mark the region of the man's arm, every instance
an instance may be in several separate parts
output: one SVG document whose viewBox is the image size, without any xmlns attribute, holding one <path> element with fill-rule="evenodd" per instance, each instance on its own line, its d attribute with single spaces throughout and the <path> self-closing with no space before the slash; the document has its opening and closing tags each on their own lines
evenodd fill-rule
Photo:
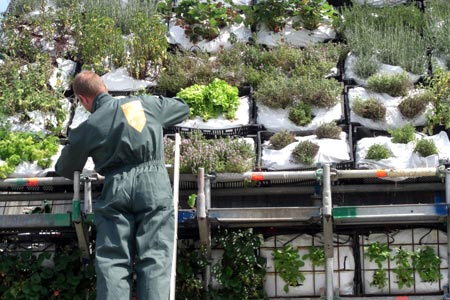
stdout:
<svg viewBox="0 0 450 300">
<path fill-rule="evenodd" d="M 85 127 L 80 125 L 79 127 L 71 131 L 68 138 L 68 143 L 63 149 L 60 156 L 57 161 L 55 167 L 55 172 L 60 175 L 67 178 L 72 179 L 76 170 L 81 172 L 86 163 L 88 156 L 87 148 L 84 142 L 83 135 L 84 130 L 80 127 Z"/>
<path fill-rule="evenodd" d="M 171 98 L 159 96 L 160 106 L 160 121 L 163 127 L 167 127 L 172 126 L 179 123 L 183 121 L 189 117 L 189 108 L 187 104 L 182 99 L 176 98 Z"/>
</svg>

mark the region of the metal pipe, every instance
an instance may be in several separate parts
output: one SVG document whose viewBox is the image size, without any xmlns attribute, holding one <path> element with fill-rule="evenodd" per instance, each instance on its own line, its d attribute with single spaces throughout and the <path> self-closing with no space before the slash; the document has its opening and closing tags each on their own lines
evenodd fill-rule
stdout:
<svg viewBox="0 0 450 300">
<path fill-rule="evenodd" d="M 220 173 L 216 174 L 216 182 L 228 182 L 249 180 L 254 181 L 272 180 L 281 179 L 317 179 L 317 173 L 314 169 L 314 171 L 284 171 L 262 172 L 256 172 L 234 173 Z"/>
<path fill-rule="evenodd" d="M 333 235 L 332 212 L 331 183 L 330 174 L 330 167 L 327 163 L 323 167 L 323 189 L 322 193 L 323 199 L 323 225 L 324 247 L 325 256 L 326 262 L 325 266 L 326 276 L 326 300 L 333 300 L 334 296 L 334 291 L 333 274 L 334 270 L 333 259 L 334 254 L 333 249 Z"/>
<path fill-rule="evenodd" d="M 198 188 L 197 197 L 197 206 L 196 204 L 197 210 L 197 219 L 201 220 L 206 218 L 206 203 L 204 185 L 204 168 L 199 168 L 198 170 L 197 183 Z"/>
<path fill-rule="evenodd" d="M 450 170 L 448 167 L 445 171 L 445 195 L 447 207 L 449 207 L 450 203 Z M 450 213 L 448 213 L 447 216 L 447 249 L 448 255 L 447 260 L 449 266 L 450 264 L 450 234 L 449 236 L 450 230 Z M 450 293 L 450 282 L 448 282 L 447 285 L 447 293 Z M 450 280 L 450 268 L 448 268 L 448 277 Z"/>
<path fill-rule="evenodd" d="M 205 204 L 205 216 L 207 217 L 209 211 L 211 207 L 211 180 L 210 176 L 206 175 L 204 180 L 204 184 Z M 209 220 L 205 219 L 206 240 L 207 246 L 207 258 L 208 262 L 212 262 L 211 251 L 211 233 L 209 225 Z M 204 275 L 205 280 L 204 285 L 205 290 L 208 291 L 211 282 L 212 272 L 211 267 L 211 263 L 209 263 L 205 266 Z"/>
<path fill-rule="evenodd" d="M 174 168 L 173 175 L 174 173 L 173 184 L 173 197 L 174 219 L 174 232 L 173 243 L 172 264 L 171 271 L 169 296 L 170 300 L 175 300 L 176 282 L 176 265 L 177 259 L 178 223 L 178 215 L 179 193 L 179 184 L 180 178 L 179 174 L 180 164 L 180 150 L 181 138 L 179 134 L 175 134 L 174 157 Z"/>
<path fill-rule="evenodd" d="M 362 178 L 380 178 L 389 177 L 393 178 L 404 177 L 415 178 L 413 177 L 434 176 L 438 176 L 438 168 L 408 168 L 404 169 L 381 169 L 359 170 L 335 170 L 335 177 L 339 179 Z"/>
<path fill-rule="evenodd" d="M 92 185 L 90 180 L 86 180 L 84 184 L 84 212 L 87 213 L 92 213 Z"/>
<path fill-rule="evenodd" d="M 18 194 L 0 194 L 0 202 L 17 201 L 28 201 L 49 200 L 72 200 L 73 198 L 73 194 L 71 193 L 22 193 Z"/>
<path fill-rule="evenodd" d="M 331 186 L 332 193 L 364 193 L 385 192 L 387 193 L 392 192 L 435 191 L 444 191 L 445 187 L 444 183 L 438 183 L 435 182 L 431 183 L 405 183 L 401 184 L 393 183 L 380 184 L 340 185 L 335 185 Z M 267 196 L 276 195 L 288 195 L 309 194 L 313 194 L 315 190 L 314 186 L 296 186 L 294 184 L 290 186 L 275 186 L 252 188 L 236 188 L 230 189 L 222 188 L 213 190 L 214 196 L 218 197 L 225 196 L 254 196 L 263 195 Z M 189 196 L 193 190 L 181 190 L 180 192 L 182 196 Z M 0 196 L 0 202 L 1 200 L 1 194 Z"/>
<path fill-rule="evenodd" d="M 80 173 L 79 171 L 75 171 L 74 173 L 73 186 L 74 191 L 73 198 L 75 200 L 79 200 L 80 198 Z"/>
<path fill-rule="evenodd" d="M 2 180 L 0 180 L 0 187 L 23 186 L 36 186 L 57 185 L 69 185 L 73 184 L 73 181 L 69 179 L 62 177 L 33 177 L 31 178 L 9 178 Z"/>
</svg>

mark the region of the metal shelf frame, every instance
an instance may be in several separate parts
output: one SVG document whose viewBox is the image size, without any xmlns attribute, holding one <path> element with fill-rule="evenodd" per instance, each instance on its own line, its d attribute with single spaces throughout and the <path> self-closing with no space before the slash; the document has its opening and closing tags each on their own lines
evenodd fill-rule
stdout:
<svg viewBox="0 0 450 300">
<path fill-rule="evenodd" d="M 324 165 L 323 167 L 314 171 L 251 172 L 240 174 L 216 174 L 213 179 L 217 182 L 250 181 L 257 181 L 277 179 L 295 179 L 318 180 L 322 186 L 322 207 L 261 207 L 217 208 L 211 207 L 211 176 L 204 174 L 203 168 L 199 169 L 197 179 L 198 192 L 197 205 L 197 217 L 201 243 L 207 247 L 209 254 L 211 250 L 211 226 L 218 224 L 237 227 L 272 226 L 286 226 L 292 224 L 307 224 L 313 222 L 322 225 L 324 240 L 325 260 L 325 300 L 332 300 L 339 296 L 334 294 L 335 289 L 333 281 L 333 233 L 335 226 L 346 225 L 377 224 L 404 224 L 409 222 L 420 223 L 447 223 L 447 232 L 450 232 L 449 214 L 448 209 L 450 202 L 450 169 L 446 166 L 441 166 L 434 168 L 360 170 L 331 170 L 330 165 Z M 331 182 L 340 179 L 419 177 L 434 177 L 444 177 L 446 202 L 433 204 L 399 205 L 385 205 L 333 207 Z M 211 281 L 210 270 L 206 269 L 205 274 L 207 286 Z M 292 187 L 291 193 L 295 194 L 295 187 Z M 446 245 L 450 250 L 450 240 Z M 359 191 L 365 190 L 363 186 Z"/>
<path fill-rule="evenodd" d="M 220 224 L 232 227 L 283 226 L 316 224 L 321 225 L 325 240 L 326 280 L 325 299 L 330 300 L 334 299 L 333 266 L 333 249 L 332 236 L 336 226 L 386 223 L 395 224 L 405 224 L 412 221 L 416 223 L 447 223 L 447 232 L 450 232 L 448 208 L 450 201 L 450 171 L 447 167 L 392 170 L 339 170 L 331 169 L 330 165 L 323 165 L 320 169 L 309 171 L 253 172 L 238 174 L 223 174 L 207 175 L 201 167 L 197 176 L 180 174 L 174 178 L 174 186 L 178 187 L 179 181 L 196 179 L 198 188 L 196 210 L 183 210 L 177 211 L 179 223 L 196 218 L 201 243 L 207 246 L 208 253 L 211 254 L 211 227 Z M 292 179 L 314 180 L 320 183 L 322 192 L 318 206 L 260 207 L 219 208 L 211 206 L 211 194 L 215 192 L 211 187 L 211 181 L 222 182 L 280 180 Z M 74 191 L 71 211 L 60 214 L 18 215 L 3 215 L 0 219 L 0 229 L 19 226 L 27 230 L 39 227 L 72 227 L 76 232 L 81 250 L 85 256 L 89 257 L 89 234 L 87 227 L 93 225 L 92 200 L 92 183 L 102 183 L 103 177 L 80 178 L 76 172 L 73 181 L 58 177 L 40 178 L 22 178 L 0 180 L 0 187 L 19 186 L 34 187 L 44 185 L 64 185 L 73 184 Z M 431 204 L 397 205 L 346 206 L 333 206 L 332 196 L 333 192 L 368 192 L 363 186 L 333 186 L 331 182 L 343 179 L 417 177 L 444 177 L 443 183 L 433 183 L 432 190 L 443 188 L 445 192 L 445 203 Z M 292 195 L 309 193 L 313 188 L 302 186 L 297 187 L 289 186 L 289 191 Z M 378 185 L 372 191 L 390 190 L 391 186 Z M 211 270 L 208 266 L 205 271 L 207 284 L 211 281 Z M 80 185 L 84 184 L 83 210 L 80 194 Z M 174 201 L 178 204 L 179 191 L 177 187 L 174 191 Z M 272 194 L 283 193 L 283 189 L 275 189 Z M 259 192 L 265 193 L 263 189 L 254 188 Z M 407 190 L 414 190 L 415 186 L 409 186 Z M 242 189 L 241 194 L 245 195 L 247 189 Z M 15 195 L 4 195 L 13 199 Z"/>
</svg>

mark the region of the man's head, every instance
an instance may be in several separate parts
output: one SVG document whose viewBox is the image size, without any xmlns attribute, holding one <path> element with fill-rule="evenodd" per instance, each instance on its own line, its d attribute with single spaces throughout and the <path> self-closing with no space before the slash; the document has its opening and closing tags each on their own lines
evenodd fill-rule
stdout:
<svg viewBox="0 0 450 300">
<path fill-rule="evenodd" d="M 93 101 L 99 94 L 103 93 L 107 93 L 108 91 L 103 81 L 100 76 L 91 71 L 83 71 L 76 75 L 72 85 L 75 96 L 79 99 L 86 110 L 92 112 L 92 107 Z"/>
</svg>

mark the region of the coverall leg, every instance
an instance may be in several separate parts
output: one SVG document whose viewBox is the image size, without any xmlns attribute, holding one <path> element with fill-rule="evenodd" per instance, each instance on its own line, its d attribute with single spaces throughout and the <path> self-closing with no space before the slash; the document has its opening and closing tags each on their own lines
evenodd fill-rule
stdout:
<svg viewBox="0 0 450 300">
<path fill-rule="evenodd" d="M 174 212 L 171 187 L 166 168 L 163 164 L 156 164 L 146 163 L 139 166 L 112 176 L 107 176 L 101 197 L 96 203 L 94 212 L 97 230 L 96 247 L 97 300 L 122 300 L 131 299 L 131 291 L 134 258 L 136 254 L 135 264 L 137 276 L 137 300 L 167 300 L 169 296 L 169 290 L 173 250 L 174 228 Z"/>
</svg>

